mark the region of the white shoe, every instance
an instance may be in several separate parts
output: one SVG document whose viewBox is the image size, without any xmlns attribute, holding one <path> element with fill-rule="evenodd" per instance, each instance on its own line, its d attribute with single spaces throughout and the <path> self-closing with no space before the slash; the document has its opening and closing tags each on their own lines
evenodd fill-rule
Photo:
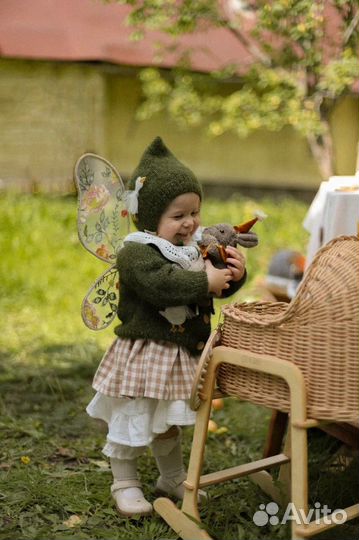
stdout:
<svg viewBox="0 0 359 540">
<path fill-rule="evenodd" d="M 183 483 L 187 476 L 185 473 L 183 476 L 172 479 L 167 479 L 160 476 L 157 481 L 156 486 L 156 493 L 163 496 L 172 497 L 178 500 L 182 500 L 184 496 L 185 489 Z M 207 499 L 207 495 L 205 491 L 198 489 L 198 503 L 204 503 Z"/>
<path fill-rule="evenodd" d="M 148 515 L 152 513 L 153 509 L 151 504 L 146 500 L 142 491 L 140 482 L 136 480 L 130 481 L 125 481 L 117 480 L 112 484 L 111 489 L 112 497 L 114 498 L 118 512 L 122 515 L 128 517 L 135 515 Z"/>
</svg>

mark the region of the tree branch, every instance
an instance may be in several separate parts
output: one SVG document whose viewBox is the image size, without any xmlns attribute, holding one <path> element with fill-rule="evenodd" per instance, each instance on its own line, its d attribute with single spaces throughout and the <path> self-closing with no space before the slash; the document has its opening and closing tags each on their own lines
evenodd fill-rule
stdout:
<svg viewBox="0 0 359 540">
<path fill-rule="evenodd" d="M 333 161 L 333 157 L 332 138 L 330 132 L 329 127 L 326 121 L 321 121 L 327 125 L 327 129 L 325 133 L 319 138 L 313 135 L 308 135 L 307 138 L 312 154 L 316 160 L 323 180 L 327 180 L 331 176 L 334 174 L 335 169 Z"/>
<path fill-rule="evenodd" d="M 230 24 L 224 19 L 220 19 L 219 22 L 222 26 L 226 27 L 241 43 L 253 56 L 257 60 L 258 60 L 262 63 L 268 67 L 271 66 L 271 61 L 270 57 L 261 51 L 255 44 L 251 43 L 249 39 L 237 28 L 234 27 Z"/>
<path fill-rule="evenodd" d="M 355 15 L 345 32 L 343 37 L 344 45 L 346 45 L 359 22 L 359 11 L 358 9 Z"/>
</svg>

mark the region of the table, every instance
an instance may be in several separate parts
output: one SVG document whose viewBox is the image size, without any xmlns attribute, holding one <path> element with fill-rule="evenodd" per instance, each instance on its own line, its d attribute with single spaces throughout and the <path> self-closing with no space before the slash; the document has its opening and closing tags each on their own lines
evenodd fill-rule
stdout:
<svg viewBox="0 0 359 540">
<path fill-rule="evenodd" d="M 322 182 L 318 191 L 308 211 L 303 223 L 304 228 L 310 233 L 310 237 L 307 249 L 305 268 L 309 266 L 319 248 L 334 238 L 341 235 L 352 235 L 359 234 L 359 171 L 353 176 L 338 176 L 332 177 L 326 182 Z M 264 452 L 265 458 L 279 453 L 287 428 L 288 414 L 278 411 L 273 411 Z M 345 423 L 339 424 L 329 424 L 320 428 L 349 446 L 358 449 L 359 439 L 358 440 L 359 426 Z M 267 288 L 274 293 L 274 297 L 279 301 L 290 301 L 295 295 L 295 287 L 290 287 L 290 280 L 285 280 L 289 283 L 279 283 L 267 276 Z"/>
<path fill-rule="evenodd" d="M 318 191 L 311 205 L 303 222 L 303 226 L 310 234 L 306 257 L 306 268 L 308 267 L 319 248 L 334 238 L 341 235 L 354 235 L 359 233 L 359 172 L 352 176 L 336 176 L 332 177 L 326 182 L 322 182 Z"/>
</svg>

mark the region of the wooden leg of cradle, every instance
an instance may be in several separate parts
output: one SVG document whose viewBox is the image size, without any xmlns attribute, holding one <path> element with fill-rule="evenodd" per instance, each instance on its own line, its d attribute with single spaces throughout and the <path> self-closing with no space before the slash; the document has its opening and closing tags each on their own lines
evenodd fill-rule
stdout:
<svg viewBox="0 0 359 540">
<path fill-rule="evenodd" d="M 280 453 L 288 423 L 288 414 L 277 410 L 273 410 L 272 413 L 266 442 L 263 454 L 263 457 L 268 457 Z"/>
<path fill-rule="evenodd" d="M 179 536 L 184 540 L 211 540 L 211 536 L 205 531 L 201 522 L 198 507 L 198 492 L 208 428 L 208 422 L 211 410 L 211 400 L 207 398 L 201 405 L 197 413 L 196 421 L 187 478 L 184 483 L 185 491 L 181 510 L 178 509 L 172 501 L 166 498 L 160 498 L 155 501 L 154 508 Z"/>
<path fill-rule="evenodd" d="M 201 522 L 195 521 L 183 513 L 183 511 L 177 508 L 173 502 L 167 498 L 158 498 L 154 503 L 154 508 L 161 516 L 180 537 L 185 540 L 211 540 L 211 538 L 205 530 L 201 528 Z"/>
</svg>

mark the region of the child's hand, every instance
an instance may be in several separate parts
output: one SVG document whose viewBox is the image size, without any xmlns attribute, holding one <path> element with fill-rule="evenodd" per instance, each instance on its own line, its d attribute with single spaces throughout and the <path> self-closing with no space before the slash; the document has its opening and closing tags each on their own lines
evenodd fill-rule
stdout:
<svg viewBox="0 0 359 540">
<path fill-rule="evenodd" d="M 245 272 L 245 258 L 243 254 L 235 248 L 230 246 L 226 246 L 226 252 L 228 256 L 226 263 L 228 265 L 228 269 L 232 272 L 231 279 L 234 282 L 238 282 L 243 276 Z"/>
<path fill-rule="evenodd" d="M 222 290 L 229 288 L 229 281 L 232 280 L 232 270 L 227 268 L 223 269 L 216 269 L 208 258 L 205 262 L 205 270 L 207 274 L 208 281 L 209 287 L 209 292 L 213 293 L 217 296 L 221 296 Z"/>
</svg>

